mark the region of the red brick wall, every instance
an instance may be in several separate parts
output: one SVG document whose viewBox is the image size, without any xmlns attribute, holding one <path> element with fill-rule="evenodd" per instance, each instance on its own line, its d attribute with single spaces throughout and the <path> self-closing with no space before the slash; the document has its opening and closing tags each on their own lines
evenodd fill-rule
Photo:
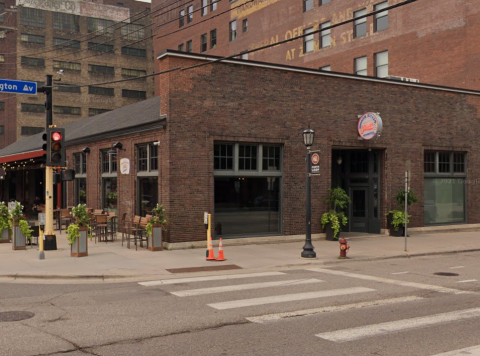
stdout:
<svg viewBox="0 0 480 356">
<path fill-rule="evenodd" d="M 284 144 L 284 155 L 282 215 L 283 234 L 304 234 L 305 212 L 305 150 L 301 133 L 309 126 L 316 131 L 315 149 L 321 149 L 321 176 L 312 178 L 312 233 L 321 232 L 320 216 L 326 210 L 325 197 L 331 182 L 331 152 L 333 147 L 383 149 L 381 216 L 396 206 L 394 199 L 396 193 L 404 187 L 405 160 L 412 160 L 412 187 L 421 201 L 411 207 L 411 226 L 423 226 L 423 196 L 424 188 L 423 155 L 425 149 L 464 151 L 468 153 L 468 177 L 467 181 L 468 223 L 480 223 L 480 214 L 477 209 L 480 197 L 480 190 L 473 180 L 479 176 L 478 140 L 480 96 L 462 94 L 422 88 L 344 78 L 340 78 L 231 64 L 220 63 L 185 71 L 178 71 L 161 76 L 162 113 L 167 115 L 167 130 L 162 149 L 170 151 L 162 161 L 165 183 L 162 189 L 170 220 L 169 231 L 172 241 L 204 240 L 203 211 L 213 212 L 213 144 L 217 141 Z M 356 129 L 358 115 L 368 111 L 379 112 L 383 120 L 384 128 L 380 137 L 375 142 L 359 141 Z M 161 70 L 179 66 L 183 67 L 200 63 L 196 60 L 170 56 L 161 61 Z M 382 229 L 387 224 L 383 218 Z"/>
<path fill-rule="evenodd" d="M 389 50 L 389 74 L 417 79 L 425 83 L 480 90 L 480 35 L 480 8 L 477 0 L 437 0 L 434 7 L 430 2 L 419 1 L 389 11 L 389 28 L 381 32 L 374 32 L 372 16 L 367 18 L 367 36 L 353 39 L 353 23 L 332 28 L 332 46 L 322 49 L 318 48 L 319 34 L 314 34 L 316 48 L 314 52 L 302 54 L 303 40 L 298 40 L 249 54 L 249 59 L 318 69 L 330 64 L 332 71 L 354 73 L 354 58 L 368 56 L 368 76 L 374 76 L 374 53 Z M 156 18 L 154 47 L 156 54 L 165 49 L 177 50 L 179 45 L 193 39 L 193 52 L 200 53 L 200 34 L 207 33 L 210 42 L 210 30 L 217 29 L 217 47 L 213 50 L 209 48 L 205 54 L 225 56 L 236 54 L 268 44 L 275 43 L 302 34 L 304 29 L 313 26 L 316 31 L 321 23 L 331 21 L 332 25 L 352 18 L 355 11 L 366 8 L 369 13 L 381 0 L 369 0 L 361 2 L 354 0 L 342 1 L 332 0 L 330 4 L 321 6 L 314 0 L 314 9 L 304 13 L 301 0 L 255 1 L 241 8 L 216 17 L 211 17 L 247 2 L 243 0 L 234 2 L 222 1 L 218 3 L 218 9 L 204 17 L 195 11 L 193 22 L 180 29 L 177 18 L 179 9 L 170 11 L 162 10 L 163 15 Z M 229 42 L 229 21 L 237 19 L 237 40 Z M 244 19 L 248 19 L 249 30 L 242 34 L 241 25 Z M 165 6 L 166 0 L 153 0 L 152 7 Z M 201 8 L 200 0 L 193 1 L 194 11 Z M 403 2 L 403 0 L 389 0 L 389 6 Z M 193 3 L 186 3 L 184 9 Z"/>
</svg>

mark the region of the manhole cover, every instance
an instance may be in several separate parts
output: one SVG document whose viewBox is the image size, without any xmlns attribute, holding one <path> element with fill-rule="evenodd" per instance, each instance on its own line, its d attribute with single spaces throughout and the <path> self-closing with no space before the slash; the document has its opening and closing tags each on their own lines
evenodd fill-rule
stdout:
<svg viewBox="0 0 480 356">
<path fill-rule="evenodd" d="M 444 276 L 458 276 L 460 275 L 456 273 L 446 272 L 438 272 L 434 273 L 435 275 Z"/>
<path fill-rule="evenodd" d="M 19 321 L 31 318 L 35 315 L 34 313 L 25 311 L 10 311 L 8 312 L 0 312 L 0 322 L 6 322 Z"/>
</svg>

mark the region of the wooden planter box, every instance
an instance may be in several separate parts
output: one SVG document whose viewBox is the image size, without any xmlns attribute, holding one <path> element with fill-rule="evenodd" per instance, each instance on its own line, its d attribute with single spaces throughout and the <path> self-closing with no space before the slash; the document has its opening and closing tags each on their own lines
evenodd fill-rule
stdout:
<svg viewBox="0 0 480 356">
<path fill-rule="evenodd" d="M 8 228 L 3 230 L 0 236 L 0 243 L 9 243 L 10 241 L 10 231 Z"/>
<path fill-rule="evenodd" d="M 26 238 L 21 231 L 19 224 L 20 223 L 14 222 L 13 225 L 13 230 L 12 249 L 15 250 L 26 250 Z"/>
<path fill-rule="evenodd" d="M 148 250 L 153 251 L 161 251 L 163 250 L 162 241 L 162 225 L 158 224 L 153 224 L 152 227 L 152 234 L 148 236 Z"/>
<path fill-rule="evenodd" d="M 88 234 L 87 227 L 83 226 L 79 227 L 79 233 L 80 235 L 71 246 L 71 257 L 83 257 L 88 256 Z"/>
</svg>

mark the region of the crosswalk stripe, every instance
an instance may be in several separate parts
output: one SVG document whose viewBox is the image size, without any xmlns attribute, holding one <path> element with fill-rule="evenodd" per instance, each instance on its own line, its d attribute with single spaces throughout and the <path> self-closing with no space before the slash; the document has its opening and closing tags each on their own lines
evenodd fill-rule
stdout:
<svg viewBox="0 0 480 356">
<path fill-rule="evenodd" d="M 470 279 L 472 280 L 466 280 L 458 281 L 458 283 L 466 283 L 475 282 L 478 280 L 474 279 Z"/>
<path fill-rule="evenodd" d="M 409 296 L 407 297 L 403 297 L 379 300 L 344 305 L 319 308 L 303 310 L 291 312 L 280 313 L 246 318 L 248 320 L 255 323 L 265 323 L 269 322 L 278 321 L 284 319 L 325 313 L 332 312 L 344 311 L 369 307 L 381 306 L 386 305 L 407 302 L 421 300 L 425 298 L 413 296 Z"/>
<path fill-rule="evenodd" d="M 258 277 L 273 276 L 286 275 L 282 272 L 259 272 L 261 273 L 241 274 L 225 275 L 215 276 L 193 277 L 187 278 L 173 279 L 169 279 L 153 281 L 143 282 L 139 282 L 140 285 L 145 286 L 149 286 L 166 285 L 187 283 L 196 282 L 206 281 L 223 280 L 235 279 L 248 278 Z"/>
<path fill-rule="evenodd" d="M 355 287 L 353 288 L 349 288 L 332 290 L 311 292 L 264 297 L 230 301 L 208 304 L 210 307 L 221 310 L 261 305 L 295 301 L 327 297 L 344 295 L 367 292 L 375 291 L 374 289 L 359 287 Z"/>
<path fill-rule="evenodd" d="M 476 346 L 456 350 L 443 353 L 434 355 L 432 356 L 463 356 L 467 355 L 476 356 L 480 356 L 480 345 L 476 345 Z"/>
<path fill-rule="evenodd" d="M 175 292 L 171 292 L 171 294 L 181 297 L 193 296 L 226 292 L 236 291 L 257 289 L 273 287 L 284 286 L 292 286 L 304 284 L 308 284 L 324 282 L 318 279 L 302 279 L 298 280 L 292 280 L 280 281 L 257 283 L 225 286 L 217 287 L 205 288 L 190 290 L 179 291 Z"/>
<path fill-rule="evenodd" d="M 469 309 L 439 314 L 437 314 L 430 316 L 414 318 L 363 326 L 359 327 L 316 334 L 317 337 L 331 341 L 338 342 L 345 342 L 389 333 L 403 331 L 448 322 L 480 317 L 480 308 Z"/>
<path fill-rule="evenodd" d="M 347 277 L 373 281 L 382 283 L 398 285 L 402 286 L 435 291 L 439 292 L 460 294 L 467 293 L 472 293 L 466 291 L 438 286 L 419 283 L 414 282 L 410 282 L 392 279 L 385 278 L 366 275 L 357 274 L 348 272 L 326 269 L 318 268 L 306 269 L 310 271 L 343 276 Z"/>
</svg>

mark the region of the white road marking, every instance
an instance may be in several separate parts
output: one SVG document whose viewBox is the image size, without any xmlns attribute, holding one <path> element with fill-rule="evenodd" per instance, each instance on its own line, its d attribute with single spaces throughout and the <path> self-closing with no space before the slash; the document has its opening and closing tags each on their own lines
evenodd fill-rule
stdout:
<svg viewBox="0 0 480 356">
<path fill-rule="evenodd" d="M 336 342 L 345 342 L 395 332 L 414 329 L 443 323 L 480 317 L 480 308 L 475 308 L 439 314 L 430 316 L 414 318 L 382 323 L 335 331 L 317 334 L 316 336 L 324 339 Z"/>
<path fill-rule="evenodd" d="M 476 356 L 480 356 L 480 344 L 476 346 L 470 347 L 447 352 L 439 354 L 433 355 L 431 356 L 463 356 L 467 355 Z"/>
<path fill-rule="evenodd" d="M 169 279 L 153 281 L 143 282 L 139 282 L 140 285 L 145 286 L 149 286 L 166 285 L 187 283 L 196 282 L 208 281 L 219 280 L 224 280 L 246 278 L 260 277 L 269 276 L 273 276 L 286 275 L 282 272 L 260 272 L 262 273 L 240 274 L 227 275 L 213 276 L 197 277 L 174 279 Z"/>
<path fill-rule="evenodd" d="M 440 286 L 430 285 L 419 283 L 403 281 L 385 278 L 366 275 L 357 274 L 349 272 L 345 272 L 336 270 L 325 269 L 319 268 L 314 268 L 306 270 L 310 271 L 317 272 L 342 276 L 347 277 L 373 281 L 383 283 L 415 288 L 435 291 L 445 293 L 452 293 L 456 294 L 471 293 L 471 292 L 462 291 L 457 289 L 448 288 Z"/>
<path fill-rule="evenodd" d="M 264 323 L 277 321 L 290 318 L 333 312 L 343 311 L 362 308 L 380 306 L 399 303 L 421 300 L 425 298 L 413 296 L 409 296 L 407 297 L 403 297 L 357 303 L 337 306 L 332 306 L 328 307 L 311 309 L 289 312 L 265 315 L 261 316 L 251 317 L 245 318 L 248 320 L 255 323 Z"/>
<path fill-rule="evenodd" d="M 390 273 L 393 275 L 397 275 L 406 274 L 410 273 L 407 271 L 403 271 L 405 272 L 400 272 Z"/>
<path fill-rule="evenodd" d="M 464 283 L 475 282 L 478 280 L 474 279 L 470 279 L 472 280 L 466 280 L 458 281 L 458 283 Z"/>
<path fill-rule="evenodd" d="M 248 299 L 238 300 L 208 304 L 207 305 L 213 308 L 221 310 L 261 305 L 295 301 L 327 297 L 338 296 L 359 293 L 375 291 L 374 289 L 359 287 L 353 287 L 355 288 L 350 288 L 331 290 L 302 293 L 282 295 Z"/>
<path fill-rule="evenodd" d="M 464 268 L 464 266 L 453 266 L 455 267 L 450 267 L 450 269 L 457 269 Z"/>
<path fill-rule="evenodd" d="M 324 282 L 318 279 L 301 279 L 299 280 L 290 280 L 282 281 L 266 282 L 249 284 L 235 285 L 217 287 L 188 290 L 173 292 L 171 294 L 182 297 L 193 296 L 226 292 L 257 289 L 273 287 L 284 286 L 292 286 L 304 284 L 308 284 Z"/>
</svg>

